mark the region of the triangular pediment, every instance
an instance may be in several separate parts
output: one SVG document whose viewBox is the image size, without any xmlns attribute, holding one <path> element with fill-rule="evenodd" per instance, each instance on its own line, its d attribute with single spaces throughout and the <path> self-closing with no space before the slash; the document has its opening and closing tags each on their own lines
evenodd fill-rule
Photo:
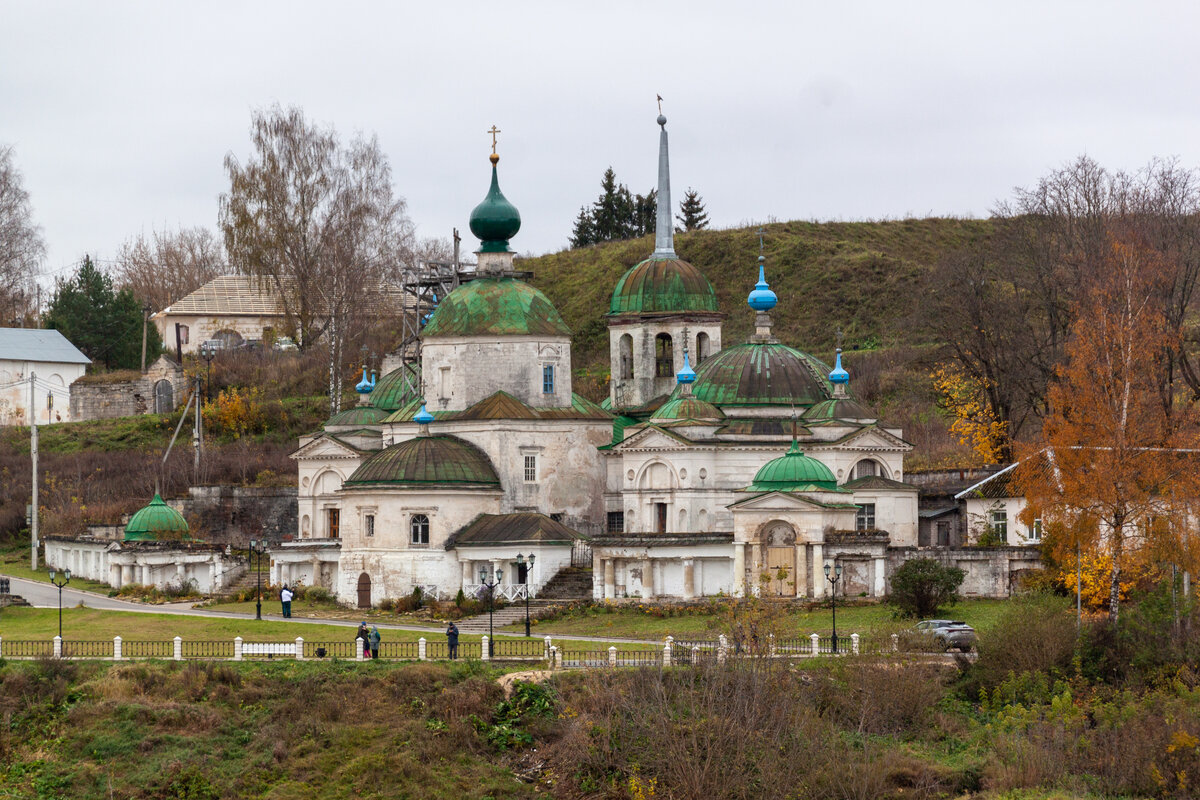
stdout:
<svg viewBox="0 0 1200 800">
<path fill-rule="evenodd" d="M 768 492 L 743 498 L 727 506 L 730 510 L 812 510 L 816 508 L 824 509 L 833 507 L 852 506 L 849 502 L 849 498 L 839 498 L 835 501 L 825 501 L 798 493 L 778 492 Z"/>
<path fill-rule="evenodd" d="M 851 433 L 837 440 L 825 442 L 819 442 L 815 441 L 806 443 L 806 447 L 811 450 L 837 449 L 845 451 L 882 451 L 905 452 L 911 451 L 913 447 L 910 443 L 884 429 L 877 426 L 871 425 Z"/>
<path fill-rule="evenodd" d="M 653 426 L 648 426 L 627 437 L 624 441 L 613 446 L 612 450 L 623 451 L 648 450 L 667 450 L 680 451 L 688 449 L 691 444 L 689 440 L 675 433 Z"/>
<path fill-rule="evenodd" d="M 290 457 L 294 459 L 349 458 L 359 459 L 363 456 L 362 452 L 328 434 L 322 434 L 293 452 Z"/>
</svg>

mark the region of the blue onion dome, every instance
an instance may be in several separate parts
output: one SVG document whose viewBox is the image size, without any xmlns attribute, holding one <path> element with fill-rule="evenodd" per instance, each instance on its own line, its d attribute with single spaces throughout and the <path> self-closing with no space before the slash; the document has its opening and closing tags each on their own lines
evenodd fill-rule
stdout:
<svg viewBox="0 0 1200 800">
<path fill-rule="evenodd" d="M 367 370 L 364 365 L 362 379 L 355 387 L 355 391 L 360 394 L 368 394 L 374 389 L 374 382 L 369 379 L 367 375 Z"/>
<path fill-rule="evenodd" d="M 682 368 L 677 374 L 677 380 L 679 384 L 692 384 L 696 379 L 696 373 L 690 366 L 688 353 L 685 350 L 684 357 L 684 364 Z"/>
<path fill-rule="evenodd" d="M 428 424 L 434 422 L 435 418 L 427 411 L 425 403 L 422 403 L 420 410 L 413 420 L 419 424 Z"/>
<path fill-rule="evenodd" d="M 520 214 L 516 207 L 505 198 L 498 185 L 497 164 L 499 157 L 494 152 L 490 157 L 492 164 L 492 176 L 490 188 L 484 200 L 474 208 L 470 215 L 469 226 L 473 234 L 480 239 L 482 244 L 480 252 L 510 252 L 509 240 L 518 233 L 521 225 Z"/>
<path fill-rule="evenodd" d="M 834 369 L 828 374 L 828 380 L 834 384 L 848 384 L 850 378 L 849 373 L 842 367 L 841 350 L 839 347 L 836 354 L 836 359 Z"/>
<path fill-rule="evenodd" d="M 770 289 L 765 277 L 764 256 L 760 255 L 758 259 L 760 272 L 759 279 L 753 291 L 749 294 L 747 302 L 752 309 L 763 312 L 771 310 L 777 303 L 777 295 Z"/>
</svg>

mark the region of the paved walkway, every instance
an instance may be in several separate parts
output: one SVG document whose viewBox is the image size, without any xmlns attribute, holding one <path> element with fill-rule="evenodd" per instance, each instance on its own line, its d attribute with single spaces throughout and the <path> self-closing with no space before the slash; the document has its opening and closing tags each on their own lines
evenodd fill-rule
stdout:
<svg viewBox="0 0 1200 800">
<path fill-rule="evenodd" d="M 168 614 L 254 621 L 254 614 L 235 612 L 196 608 L 190 602 L 153 605 L 113 598 L 92 592 L 70 588 L 68 584 L 62 591 L 62 602 L 64 609 L 82 605 L 89 608 L 137 613 Z M 41 608 L 58 608 L 58 589 L 50 584 L 11 576 L 11 592 L 25 598 L 31 605 Z M 332 625 L 357 628 L 359 621 L 292 617 L 286 620 L 279 614 L 263 613 L 263 619 L 304 625 L 309 624 Z M 659 644 L 659 640 L 626 639 L 608 636 L 592 636 L 551 634 L 552 639 L 596 642 L 623 641 L 634 643 Z M 381 629 L 427 632 L 432 636 L 444 634 L 444 626 L 432 627 L 368 620 Z M 496 636 L 524 638 L 523 632 L 497 631 Z M 486 611 L 483 615 L 486 634 Z M 476 633 L 472 625 L 472 630 L 463 632 Z"/>
</svg>

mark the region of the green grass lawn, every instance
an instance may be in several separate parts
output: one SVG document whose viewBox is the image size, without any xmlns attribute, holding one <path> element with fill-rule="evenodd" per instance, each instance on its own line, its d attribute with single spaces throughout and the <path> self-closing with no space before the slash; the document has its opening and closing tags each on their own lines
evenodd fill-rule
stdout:
<svg viewBox="0 0 1200 800">
<path fill-rule="evenodd" d="M 663 618 L 650 615 L 635 606 L 608 605 L 596 607 L 577 617 L 539 622 L 534 629 L 535 635 L 565 634 L 625 638 L 661 639 L 668 635 L 676 637 L 714 638 L 726 630 L 725 620 L 718 614 L 696 614 Z M 887 633 L 914 623 L 894 619 L 892 606 L 880 604 L 837 607 L 837 624 L 839 635 Z M 981 599 L 964 601 L 938 615 L 964 621 L 979 630 L 986 630 L 999 616 L 1006 604 L 1006 600 Z M 828 634 L 832 627 L 832 612 L 828 607 L 811 611 L 798 609 L 786 612 L 782 627 L 798 636 L 814 633 Z M 522 624 L 505 627 L 509 631 L 524 630 Z M 652 608 L 649 603 L 642 608 Z"/>
</svg>

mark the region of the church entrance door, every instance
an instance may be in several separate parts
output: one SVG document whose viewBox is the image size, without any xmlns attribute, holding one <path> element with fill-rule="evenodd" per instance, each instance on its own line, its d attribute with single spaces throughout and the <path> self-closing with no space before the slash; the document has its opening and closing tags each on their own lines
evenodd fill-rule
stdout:
<svg viewBox="0 0 1200 800">
<path fill-rule="evenodd" d="M 769 587 L 771 592 L 776 596 L 786 596 L 790 597 L 795 595 L 795 580 L 794 569 L 795 547 L 767 547 L 767 565 L 770 578 Z"/>
<path fill-rule="evenodd" d="M 359 575 L 357 586 L 358 604 L 358 608 L 371 608 L 372 604 L 371 599 L 371 580 L 368 574 L 364 572 Z"/>
</svg>

